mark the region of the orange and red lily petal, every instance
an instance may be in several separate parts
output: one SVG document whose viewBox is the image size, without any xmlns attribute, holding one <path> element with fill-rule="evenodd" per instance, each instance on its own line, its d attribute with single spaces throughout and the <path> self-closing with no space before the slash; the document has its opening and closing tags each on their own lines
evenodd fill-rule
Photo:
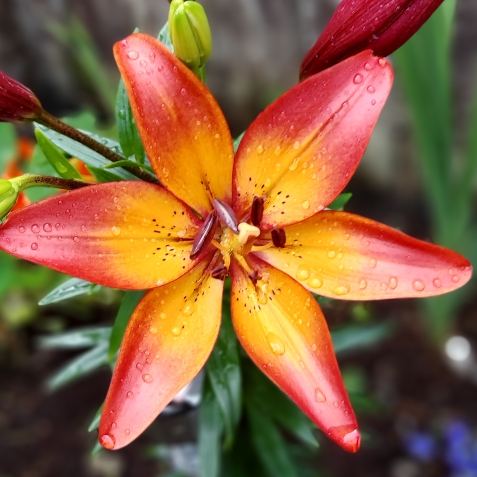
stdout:
<svg viewBox="0 0 477 477">
<path fill-rule="evenodd" d="M 452 251 L 408 236 L 392 228 L 362 217 L 345 212 L 331 211 L 324 211 L 304 221 L 285 228 L 286 244 L 285 248 L 273 248 L 255 253 L 259 257 L 288 274 L 314 293 L 333 298 L 342 298 L 348 300 L 368 300 L 433 296 L 449 292 L 463 286 L 471 277 L 471 265 L 465 258 Z"/>
<path fill-rule="evenodd" d="M 238 217 L 243 217 L 250 209 L 254 196 L 265 196 L 264 212 L 260 227 L 263 231 L 298 222 L 307 218 L 325 208 L 341 192 L 352 176 L 364 152 L 380 112 L 389 93 L 393 78 L 392 68 L 385 59 L 375 57 L 369 52 L 363 52 L 295 86 L 266 109 L 252 124 L 242 139 L 235 161 L 233 179 L 234 208 Z"/>
<path fill-rule="evenodd" d="M 360 442 L 356 419 L 343 384 L 334 353 L 329 332 L 323 315 L 313 296 L 298 283 L 282 272 L 249 254 L 247 258 L 249 266 L 257 273 L 259 279 L 255 284 L 236 260 L 232 260 L 232 288 L 231 303 L 233 320 L 236 332 L 242 345 L 256 365 L 306 413 L 331 438 L 346 450 L 353 452 L 358 450 Z"/>
<path fill-rule="evenodd" d="M 199 79 L 177 58 L 156 39 L 144 34 L 134 34 L 114 46 L 115 57 L 125 83 L 134 116 L 147 154 L 155 171 L 163 185 L 204 217 L 212 210 L 212 199 L 217 198 L 230 203 L 233 154 L 232 139 L 224 116 L 212 95 Z"/>
<path fill-rule="evenodd" d="M 404 44 L 427 20 L 444 0 L 388 0 L 384 2 L 380 0 L 343 0 L 338 7 L 317 41 L 304 58 L 300 70 L 300 79 L 304 79 L 325 69 L 363 50 L 370 49 L 378 56 L 387 56 Z"/>
<path fill-rule="evenodd" d="M 124 336 L 120 352 L 102 414 L 99 430 L 99 439 L 101 444 L 108 449 L 118 449 L 128 444 L 144 431 L 162 410 L 184 386 L 196 376 L 205 363 L 212 350 L 217 337 L 220 325 L 223 281 L 212 278 L 204 272 L 209 262 L 204 260 L 196 267 L 178 280 L 150 291 L 141 301 L 132 315 Z"/>
<path fill-rule="evenodd" d="M 41 201 L 8 216 L 7 220 L 0 228 L 0 249 L 17 256 L 95 283 L 123 289 L 147 289 L 176 279 L 193 267 L 197 262 L 190 259 L 190 252 L 194 237 L 201 223 L 188 207 L 163 188 L 152 184 L 136 181 L 127 181 L 86 187 Z"/>
</svg>

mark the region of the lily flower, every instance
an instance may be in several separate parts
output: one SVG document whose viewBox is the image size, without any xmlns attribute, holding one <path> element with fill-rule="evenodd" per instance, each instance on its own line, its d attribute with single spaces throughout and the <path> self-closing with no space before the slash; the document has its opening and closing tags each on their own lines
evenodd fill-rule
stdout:
<svg viewBox="0 0 477 477">
<path fill-rule="evenodd" d="M 444 0 L 389 0 L 384 2 L 380 0 L 342 0 L 321 35 L 305 57 L 300 67 L 300 79 L 302 80 L 351 56 L 367 49 L 371 49 L 375 55 L 384 57 L 390 54 L 401 46 L 415 34 L 441 4 Z"/>
<path fill-rule="evenodd" d="M 262 112 L 244 135 L 235 157 L 231 135 L 221 110 L 203 83 L 156 39 L 143 34 L 134 34 L 114 46 L 114 53 L 129 95 L 132 110 L 148 156 L 163 187 L 140 181 L 97 184 L 48 199 L 11 214 L 0 228 L 0 248 L 10 253 L 96 283 L 123 289 L 151 289 L 140 302 L 129 320 L 102 413 L 98 440 L 108 449 L 119 449 L 135 439 L 204 365 L 213 348 L 220 326 L 224 277 L 231 275 L 231 309 L 235 330 L 244 349 L 261 370 L 340 446 L 354 453 L 361 441 L 357 423 L 340 375 L 326 321 L 311 292 L 334 298 L 361 300 L 432 296 L 454 290 L 469 280 L 472 271 L 468 261 L 456 253 L 410 237 L 388 227 L 355 215 L 325 209 L 347 185 L 363 154 L 392 84 L 393 70 L 387 61 L 365 51 L 295 86 Z"/>
</svg>

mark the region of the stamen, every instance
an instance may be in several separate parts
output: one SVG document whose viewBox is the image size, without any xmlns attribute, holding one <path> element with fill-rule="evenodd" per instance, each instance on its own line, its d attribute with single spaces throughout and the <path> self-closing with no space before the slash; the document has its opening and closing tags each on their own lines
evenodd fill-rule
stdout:
<svg viewBox="0 0 477 477">
<path fill-rule="evenodd" d="M 273 244 L 269 242 L 263 245 L 253 245 L 252 250 L 254 252 L 266 250 L 272 247 L 275 244 Z"/>
<path fill-rule="evenodd" d="M 234 212 L 230 206 L 219 199 L 215 198 L 213 201 L 214 207 L 218 214 L 218 215 L 225 225 L 231 229 L 235 234 L 239 233 L 238 227 L 238 223 Z"/>
<path fill-rule="evenodd" d="M 210 243 L 214 237 L 217 225 L 217 212 L 214 210 L 209 214 L 194 240 L 192 248 L 190 254 L 190 259 L 195 259 Z"/>
<path fill-rule="evenodd" d="M 259 226 L 263 216 L 264 208 L 264 197 L 262 196 L 254 196 L 251 209 L 251 214 L 250 218 L 252 225 L 259 227 L 257 226 Z"/>
<path fill-rule="evenodd" d="M 238 239 L 238 240 L 242 245 L 246 244 L 250 237 L 254 237 L 255 238 L 259 236 L 260 234 L 260 229 L 257 227 L 244 222 L 243 222 L 238 225 L 239 234 Z"/>
<path fill-rule="evenodd" d="M 211 271 L 211 274 L 212 278 L 217 279 L 224 281 L 227 275 L 228 271 L 224 264 L 221 264 L 215 268 Z"/>
<path fill-rule="evenodd" d="M 273 245 L 278 248 L 284 248 L 286 243 L 286 234 L 284 229 L 273 229 L 271 233 Z"/>
<path fill-rule="evenodd" d="M 234 257 L 242 267 L 247 273 L 252 280 L 253 282 L 257 274 L 257 272 L 251 269 L 251 268 L 243 256 L 238 254 L 234 253 Z"/>
</svg>

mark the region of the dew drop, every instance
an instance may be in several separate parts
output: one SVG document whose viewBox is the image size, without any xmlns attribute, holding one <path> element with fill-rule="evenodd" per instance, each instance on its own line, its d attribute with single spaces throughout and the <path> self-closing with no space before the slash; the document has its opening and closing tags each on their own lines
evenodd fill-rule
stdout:
<svg viewBox="0 0 477 477">
<path fill-rule="evenodd" d="M 334 401 L 333 403 L 333 407 L 338 408 L 339 408 L 339 403 L 338 401 Z"/>
<path fill-rule="evenodd" d="M 23 233 L 27 230 L 26 229 L 24 226 L 20 226 L 19 228 L 19 232 L 22 233 Z"/>
<path fill-rule="evenodd" d="M 142 378 L 145 383 L 151 383 L 153 379 L 151 375 L 149 374 L 145 374 L 141 376 L 143 377 Z"/>
<path fill-rule="evenodd" d="M 132 60 L 136 60 L 139 56 L 138 52 L 133 50 L 132 50 L 127 53 L 128 58 Z"/>
<path fill-rule="evenodd" d="M 414 290 L 418 291 L 422 291 L 425 289 L 425 285 L 423 281 L 420 279 L 415 279 L 412 283 Z"/>
<path fill-rule="evenodd" d="M 165 312 L 164 314 L 163 312 L 159 314 L 160 319 L 165 320 L 167 316 Z"/>
<path fill-rule="evenodd" d="M 143 364 L 138 362 L 136 365 L 136 367 L 138 370 L 142 370 L 143 368 Z"/>
<path fill-rule="evenodd" d="M 439 278 L 435 278 L 433 281 L 433 285 L 437 288 L 441 288 L 442 284 L 441 280 Z"/>
<path fill-rule="evenodd" d="M 350 288 L 349 286 L 345 284 L 346 285 L 340 285 L 338 286 L 333 290 L 334 294 L 338 295 L 339 296 L 343 296 L 350 292 Z"/>
<path fill-rule="evenodd" d="M 371 85 L 370 84 L 367 88 L 368 93 L 372 93 L 371 94 L 375 92 L 375 88 Z"/>
<path fill-rule="evenodd" d="M 151 334 L 155 335 L 159 332 L 158 331 L 157 327 L 153 326 L 151 326 L 149 330 Z"/>
<path fill-rule="evenodd" d="M 332 250 L 328 252 L 328 257 L 330 258 L 334 258 L 336 256 L 336 252 Z"/>
<path fill-rule="evenodd" d="M 384 68 L 386 66 L 387 62 L 384 58 L 379 58 L 378 62 L 379 66 Z"/>
<path fill-rule="evenodd" d="M 40 228 L 37 224 L 33 224 L 31 228 L 31 231 L 34 233 L 38 233 L 40 232 Z"/>
<path fill-rule="evenodd" d="M 315 388 L 315 401 L 318 403 L 324 402 L 326 401 L 326 397 L 323 393 L 320 388 Z"/>
<path fill-rule="evenodd" d="M 194 306 L 191 304 L 187 304 L 182 311 L 182 313 L 186 316 L 191 316 L 194 312 Z"/>
<path fill-rule="evenodd" d="M 376 105 L 376 101 L 374 98 L 371 102 L 371 105 L 374 105 L 372 106 Z"/>
<path fill-rule="evenodd" d="M 295 150 L 298 150 L 299 149 L 301 144 L 300 141 L 295 141 L 294 146 L 293 146 Z"/>
<path fill-rule="evenodd" d="M 393 276 L 394 277 L 390 277 L 389 282 L 389 288 L 393 290 L 397 288 L 398 282 L 398 278 Z"/>
<path fill-rule="evenodd" d="M 147 66 L 147 63 L 144 59 L 139 62 L 140 66 L 144 68 L 145 67 Z"/>
<path fill-rule="evenodd" d="M 369 63 L 365 63 L 364 67 L 366 71 L 370 71 L 372 69 L 372 65 Z"/>
<path fill-rule="evenodd" d="M 256 150 L 258 154 L 259 154 L 263 153 L 264 149 L 262 145 L 258 145 Z"/>
<path fill-rule="evenodd" d="M 377 265 L 377 260 L 375 259 L 370 259 L 369 262 L 369 267 L 371 268 L 375 268 Z"/>
<path fill-rule="evenodd" d="M 100 444 L 105 448 L 110 450 L 114 449 L 115 445 L 115 440 L 113 436 L 109 434 L 105 434 L 100 437 Z"/>
<path fill-rule="evenodd" d="M 73 241 L 77 243 L 78 243 L 80 239 L 78 238 L 80 237 L 75 236 L 74 238 L 73 236 Z"/>
<path fill-rule="evenodd" d="M 43 226 L 43 230 L 46 232 L 50 232 L 52 231 L 52 227 L 51 223 L 45 223 Z"/>
<path fill-rule="evenodd" d="M 115 226 L 114 225 L 111 229 L 111 230 L 113 234 L 113 235 L 117 236 L 119 235 L 121 231 L 119 227 Z"/>
<path fill-rule="evenodd" d="M 309 279 L 310 275 L 310 271 L 308 268 L 301 266 L 300 266 L 297 271 L 296 274 L 297 279 L 302 280 L 302 281 L 305 280 Z"/>
<path fill-rule="evenodd" d="M 452 280 L 454 283 L 458 283 L 460 280 L 458 276 L 456 275 L 455 274 L 452 278 Z"/>
<path fill-rule="evenodd" d="M 289 170 L 292 171 L 296 170 L 300 161 L 300 158 L 294 158 L 292 163 L 289 167 Z"/>
<path fill-rule="evenodd" d="M 308 281 L 308 285 L 312 288 L 319 288 L 323 285 L 323 281 L 318 277 L 315 276 Z"/>
<path fill-rule="evenodd" d="M 310 205 L 309 200 L 308 202 L 307 200 L 303 202 L 302 205 L 303 209 L 309 209 Z"/>
<path fill-rule="evenodd" d="M 179 336 L 181 333 L 181 329 L 178 327 L 174 327 L 172 330 L 172 334 L 175 336 Z"/>
<path fill-rule="evenodd" d="M 127 398 L 132 398 L 133 395 L 131 391 L 128 391 L 126 394 Z"/>
<path fill-rule="evenodd" d="M 363 79 L 363 76 L 359 73 L 354 76 L 353 81 L 355 84 L 359 84 L 362 83 Z"/>
<path fill-rule="evenodd" d="M 38 250 L 38 244 L 36 243 L 32 243 L 31 245 L 31 249 L 35 251 Z"/>
<path fill-rule="evenodd" d="M 279 355 L 283 355 L 285 352 L 285 346 L 283 342 L 275 333 L 271 332 L 267 334 L 267 339 L 271 349 L 274 354 Z"/>
<path fill-rule="evenodd" d="M 130 429 L 125 429 L 125 434 L 128 435 L 130 434 Z"/>
</svg>

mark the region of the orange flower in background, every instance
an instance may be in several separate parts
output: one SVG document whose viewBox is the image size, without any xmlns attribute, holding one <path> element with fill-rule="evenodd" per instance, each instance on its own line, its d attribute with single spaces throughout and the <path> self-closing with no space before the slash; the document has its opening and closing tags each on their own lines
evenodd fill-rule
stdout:
<svg viewBox="0 0 477 477">
<path fill-rule="evenodd" d="M 129 321 L 101 417 L 99 440 L 108 449 L 119 449 L 137 437 L 205 364 L 219 332 L 224 277 L 232 276 L 231 305 L 234 326 L 242 346 L 259 368 L 338 444 L 352 453 L 359 448 L 360 436 L 356 420 L 341 378 L 325 319 L 311 291 L 328 297 L 356 300 L 430 296 L 452 291 L 468 281 L 472 272 L 468 260 L 453 252 L 412 238 L 386 226 L 355 215 L 325 209 L 345 187 L 359 163 L 392 84 L 393 72 L 388 62 L 365 51 L 293 87 L 257 117 L 243 137 L 235 157 L 227 122 L 211 94 L 192 72 L 154 38 L 137 33 L 115 45 L 115 57 L 121 71 L 147 155 L 163 187 L 139 181 L 100 184 L 52 197 L 10 215 L 0 229 L 0 248 L 15 255 L 102 285 L 127 289 L 151 289 L 140 302 Z"/>
</svg>

